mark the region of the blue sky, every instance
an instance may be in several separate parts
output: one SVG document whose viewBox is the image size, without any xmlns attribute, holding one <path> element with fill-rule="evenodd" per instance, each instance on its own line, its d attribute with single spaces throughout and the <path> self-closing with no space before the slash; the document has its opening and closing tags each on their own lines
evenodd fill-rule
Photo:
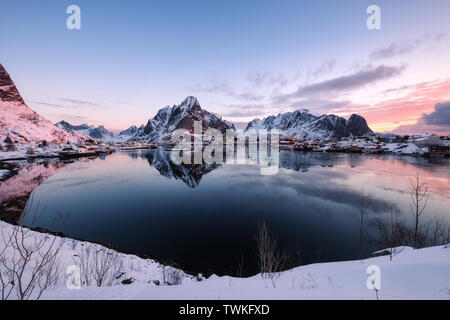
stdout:
<svg viewBox="0 0 450 320">
<path fill-rule="evenodd" d="M 25 1 L 17 0 L 3 3 L 0 18 L 1 53 L 0 61 L 10 73 L 30 107 L 55 122 L 63 119 L 75 123 L 103 124 L 108 128 L 117 130 L 144 123 L 164 106 L 178 104 L 188 95 L 195 95 L 205 109 L 223 115 L 228 121 L 243 122 L 274 113 L 289 111 L 299 108 L 308 108 L 314 113 L 334 113 L 344 116 L 357 112 L 365 116 L 376 129 L 391 129 L 398 125 L 410 125 L 421 119 L 422 114 L 432 112 L 434 104 L 450 98 L 446 93 L 450 70 L 450 34 L 450 0 L 418 1 L 367 1 L 361 0 L 323 1 L 208 0 L 162 1 L 77 1 Z M 406 106 L 409 93 L 404 91 L 407 86 L 417 91 L 425 81 L 433 88 L 433 97 L 428 96 L 412 107 L 391 112 L 393 103 Z M 379 5 L 382 13 L 382 30 L 371 31 L 366 28 L 366 8 L 373 3 Z M 66 8 L 72 3 L 81 7 L 82 30 L 66 29 Z M 350 80 L 356 82 L 354 86 L 333 86 Z M 318 87 L 327 89 L 316 92 Z"/>
</svg>

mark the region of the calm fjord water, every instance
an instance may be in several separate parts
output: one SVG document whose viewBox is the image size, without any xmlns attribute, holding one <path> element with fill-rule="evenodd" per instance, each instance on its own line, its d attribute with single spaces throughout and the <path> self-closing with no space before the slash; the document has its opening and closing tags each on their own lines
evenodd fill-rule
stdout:
<svg viewBox="0 0 450 320">
<path fill-rule="evenodd" d="M 181 166 L 170 162 L 170 153 L 160 149 L 116 153 L 106 157 L 66 165 L 37 187 L 33 193 L 33 206 L 46 207 L 45 213 L 39 221 L 39 226 L 51 230 L 53 221 L 58 212 L 69 212 L 69 218 L 61 230 L 69 236 L 108 244 L 126 251 L 154 257 L 164 262 L 173 262 L 188 270 L 207 273 L 230 274 L 237 268 L 237 260 L 244 256 L 245 275 L 257 273 L 255 256 L 256 246 L 255 238 L 258 221 L 265 220 L 282 247 L 290 251 L 296 263 L 345 260 L 358 258 L 359 235 L 359 217 L 362 189 L 366 197 L 367 217 L 388 216 L 391 209 L 397 214 L 409 218 L 408 179 L 418 171 L 429 183 L 432 195 L 426 212 L 429 218 L 437 212 L 443 214 L 450 220 L 450 178 L 449 159 L 400 158 L 396 157 L 341 154 L 280 152 L 280 171 L 274 176 L 261 176 L 258 166 L 240 165 L 200 166 Z M 364 245 L 364 255 L 368 256 L 377 247 L 367 240 Z M 366 229 L 365 233 L 368 239 L 371 231 Z"/>
</svg>

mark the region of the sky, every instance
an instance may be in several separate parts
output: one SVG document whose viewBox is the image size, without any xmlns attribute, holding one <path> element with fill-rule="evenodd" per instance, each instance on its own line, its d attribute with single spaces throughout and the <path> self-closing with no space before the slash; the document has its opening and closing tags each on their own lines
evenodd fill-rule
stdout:
<svg viewBox="0 0 450 320">
<path fill-rule="evenodd" d="M 429 132 L 450 133 L 450 1 L 351 0 L 334 1 L 268 0 L 167 0 L 149 1 L 61 0 L 31 1 L 17 0 L 2 3 L 0 14 L 0 62 L 7 69 L 29 106 L 54 122 L 65 120 L 74 124 L 102 125 L 111 130 L 123 130 L 131 126 L 144 124 L 161 108 L 179 104 L 188 96 L 196 96 L 203 108 L 241 126 L 255 118 L 307 108 L 313 114 L 334 114 L 347 117 L 354 113 L 364 116 L 373 130 L 379 132 Z M 66 27 L 67 7 L 74 4 L 81 8 L 81 30 L 70 30 Z M 374 4 L 381 8 L 381 30 L 368 30 L 366 23 L 368 6 Z"/>
</svg>

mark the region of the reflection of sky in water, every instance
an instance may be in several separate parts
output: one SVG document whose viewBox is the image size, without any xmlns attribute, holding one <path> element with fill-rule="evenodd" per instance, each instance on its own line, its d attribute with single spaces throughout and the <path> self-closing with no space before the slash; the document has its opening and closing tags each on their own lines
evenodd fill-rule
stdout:
<svg viewBox="0 0 450 320">
<path fill-rule="evenodd" d="M 237 258 L 244 253 L 250 272 L 254 272 L 255 231 L 258 220 L 264 219 L 283 245 L 294 251 L 300 248 L 303 263 L 327 260 L 356 259 L 359 232 L 358 228 L 361 193 L 364 188 L 368 217 L 387 215 L 392 207 L 397 214 L 409 215 L 408 177 L 418 172 L 427 180 L 433 193 L 426 211 L 431 217 L 436 212 L 449 215 L 450 193 L 449 159 L 429 160 L 414 158 L 403 160 L 397 158 L 339 154 L 326 154 L 282 152 L 280 162 L 282 167 L 277 175 L 261 176 L 257 166 L 226 165 L 215 168 L 197 168 L 186 178 L 188 170 L 168 162 L 168 155 L 160 151 L 144 151 L 113 154 L 104 160 L 100 159 L 69 165 L 35 189 L 35 199 L 48 209 L 40 223 L 42 227 L 49 227 L 57 211 L 70 212 L 69 221 L 62 231 L 71 236 L 110 244 L 126 250 L 171 260 L 189 268 L 201 271 L 229 272 L 236 268 Z M 365 249 L 366 255 L 374 248 L 367 244 Z"/>
</svg>

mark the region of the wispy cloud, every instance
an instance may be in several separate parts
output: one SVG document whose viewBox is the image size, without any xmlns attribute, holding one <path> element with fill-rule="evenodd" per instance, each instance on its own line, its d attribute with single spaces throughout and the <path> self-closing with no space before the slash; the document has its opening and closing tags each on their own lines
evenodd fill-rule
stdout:
<svg viewBox="0 0 450 320">
<path fill-rule="evenodd" d="M 423 87 L 428 85 L 432 85 L 433 83 L 432 81 L 429 81 L 425 82 L 421 82 L 421 83 L 405 85 L 400 87 L 392 88 L 380 92 L 380 94 L 397 93 L 401 93 L 406 91 L 407 90 L 411 90 L 416 89 L 419 87 Z"/>
<path fill-rule="evenodd" d="M 225 106 L 225 111 L 221 114 L 225 117 L 238 118 L 252 117 L 256 117 L 263 116 L 267 111 L 267 106 L 263 104 L 236 104 L 234 105 L 229 105 Z"/>
<path fill-rule="evenodd" d="M 63 108 L 67 109 L 68 108 L 72 108 L 72 107 L 62 104 L 58 103 L 54 103 L 39 101 L 31 101 L 31 104 L 35 104 L 43 106 L 51 107 L 56 108 Z"/>
<path fill-rule="evenodd" d="M 234 97 L 241 100 L 254 101 L 260 101 L 264 99 L 265 99 L 265 97 L 264 95 L 253 92 L 245 92 L 237 94 L 236 94 L 232 97 Z"/>
<path fill-rule="evenodd" d="M 356 72 L 355 73 L 316 83 L 299 87 L 295 92 L 288 94 L 284 94 L 276 96 L 273 98 L 275 102 L 282 103 L 292 99 L 311 97 L 327 96 L 331 94 L 336 95 L 337 93 L 342 94 L 354 90 L 359 89 L 370 84 L 375 83 L 381 80 L 385 80 L 400 75 L 405 70 L 406 66 L 391 66 L 381 65 L 377 67 L 373 67 L 369 65 Z"/>
<path fill-rule="evenodd" d="M 77 105 L 94 106 L 101 106 L 99 105 L 101 104 L 90 101 L 76 99 L 60 98 L 59 97 L 59 101 L 66 102 Z"/>
<path fill-rule="evenodd" d="M 281 72 L 277 73 L 269 72 L 270 71 L 262 72 L 254 71 L 256 72 L 252 72 L 247 75 L 247 81 L 252 85 L 255 87 L 260 88 L 266 86 L 270 87 L 277 86 L 284 86 L 288 84 L 289 82 L 288 78 L 282 73 Z"/>
<path fill-rule="evenodd" d="M 321 64 L 321 65 L 313 69 L 308 72 L 308 77 L 314 79 L 320 76 L 331 73 L 335 68 L 337 64 L 335 60 L 334 59 L 330 59 L 325 61 Z"/>
<path fill-rule="evenodd" d="M 84 121 L 88 120 L 88 117 L 79 115 L 65 113 L 61 114 L 57 114 L 51 113 L 53 114 L 48 114 L 46 115 L 54 119 L 59 119 L 58 121 L 62 119 L 68 121 Z"/>
<path fill-rule="evenodd" d="M 41 100 L 32 101 L 31 103 L 43 106 L 55 108 L 72 109 L 84 108 L 107 109 L 111 109 L 111 104 L 104 104 L 97 102 L 86 100 L 72 98 L 50 97 L 45 99 L 45 101 Z"/>
<path fill-rule="evenodd" d="M 217 93 L 221 93 L 230 96 L 234 95 L 233 89 L 231 87 L 226 81 L 221 81 L 213 80 L 207 85 L 198 84 L 191 86 L 187 86 L 186 89 L 190 91 L 197 92 Z"/>
<path fill-rule="evenodd" d="M 412 41 L 394 42 L 387 46 L 373 51 L 370 55 L 370 59 L 374 61 L 377 60 L 386 59 L 405 54 L 409 53 L 427 44 L 434 43 L 441 41 L 447 34 L 441 33 L 427 33 L 420 38 Z"/>
<path fill-rule="evenodd" d="M 186 89 L 192 92 L 197 92 L 218 93 L 223 94 L 230 97 L 240 100 L 253 101 L 259 101 L 264 100 L 265 96 L 252 91 L 248 91 L 244 92 L 236 93 L 228 82 L 224 81 L 218 82 L 220 81 L 213 80 L 209 85 L 203 85 L 199 84 L 192 86 L 187 86 Z"/>
</svg>

